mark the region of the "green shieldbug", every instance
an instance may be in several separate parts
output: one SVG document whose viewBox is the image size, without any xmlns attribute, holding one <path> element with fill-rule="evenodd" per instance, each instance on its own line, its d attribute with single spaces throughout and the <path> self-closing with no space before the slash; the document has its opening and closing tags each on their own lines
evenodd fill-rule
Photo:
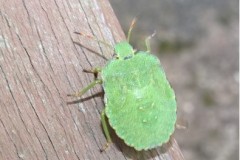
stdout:
<svg viewBox="0 0 240 160">
<path fill-rule="evenodd" d="M 94 81 L 85 88 L 79 92 L 69 96 L 74 96 L 78 97 L 82 95 L 91 88 L 97 84 L 103 84 L 103 88 L 105 93 L 104 99 L 106 107 L 101 114 L 101 120 L 103 128 L 107 141 L 107 143 L 104 149 L 106 149 L 112 141 L 109 132 L 106 122 L 105 115 L 107 116 L 110 125 L 115 131 L 118 136 L 129 146 L 134 147 L 137 151 L 151 149 L 160 146 L 168 141 L 173 133 L 175 128 L 177 107 L 176 106 L 175 94 L 168 81 L 158 58 L 150 53 L 150 49 L 149 44 L 150 38 L 146 38 L 147 51 L 135 51 L 129 43 L 129 37 L 135 21 L 133 21 L 128 33 L 128 41 L 124 41 L 116 44 L 114 48 L 116 56 L 114 59 L 108 61 L 105 67 L 101 69 L 98 68 L 88 71 L 94 73 L 101 73 L 101 78 L 99 78 Z"/>
</svg>

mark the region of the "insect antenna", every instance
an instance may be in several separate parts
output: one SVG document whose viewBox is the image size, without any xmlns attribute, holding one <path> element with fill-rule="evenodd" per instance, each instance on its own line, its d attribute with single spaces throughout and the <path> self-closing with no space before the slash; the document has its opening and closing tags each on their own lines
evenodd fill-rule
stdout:
<svg viewBox="0 0 240 160">
<path fill-rule="evenodd" d="M 134 28 L 137 18 L 135 17 L 132 21 L 128 31 L 127 41 L 129 42 L 130 40 L 131 33 L 133 28 Z"/>
</svg>

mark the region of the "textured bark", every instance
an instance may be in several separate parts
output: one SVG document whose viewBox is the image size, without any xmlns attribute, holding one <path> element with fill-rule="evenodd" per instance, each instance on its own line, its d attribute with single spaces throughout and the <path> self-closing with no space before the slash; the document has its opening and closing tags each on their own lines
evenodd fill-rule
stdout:
<svg viewBox="0 0 240 160">
<path fill-rule="evenodd" d="M 111 48 L 73 33 L 76 32 L 82 32 L 96 37 L 113 45 L 115 43 L 125 38 L 124 34 L 118 22 L 108 1 L 86 0 L 68 0 L 64 1 L 50 0 L 33 0 L 29 1 L 23 0 L 0 0 L 0 95 L 0 159 L 27 159 L 31 160 L 36 159 L 50 159 L 48 160 L 61 159 L 102 160 L 109 159 L 139 159 L 143 158 L 167 160 L 183 160 L 182 155 L 175 140 L 163 147 L 158 149 L 139 153 L 128 147 L 112 132 L 114 143 L 106 152 L 100 153 L 99 150 L 106 142 L 100 123 L 100 113 L 104 105 L 100 86 L 96 87 L 85 94 L 81 100 L 77 101 L 78 103 L 67 104 L 67 102 L 72 102 L 73 98 L 66 97 L 66 95 L 84 87 L 94 79 L 93 75 L 81 72 L 84 68 L 88 69 L 97 66 L 103 66 L 107 60 L 103 57 L 110 59 L 113 53 Z"/>
</svg>

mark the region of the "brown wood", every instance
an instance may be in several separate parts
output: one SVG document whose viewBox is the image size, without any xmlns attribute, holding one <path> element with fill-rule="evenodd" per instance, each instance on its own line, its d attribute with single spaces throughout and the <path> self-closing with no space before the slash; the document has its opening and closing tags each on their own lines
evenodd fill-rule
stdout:
<svg viewBox="0 0 240 160">
<path fill-rule="evenodd" d="M 168 146 L 146 152 L 137 153 L 132 149 L 128 147 L 113 133 L 114 144 L 105 152 L 101 153 L 98 151 L 106 142 L 100 123 L 100 113 L 104 105 L 100 86 L 96 87 L 89 92 L 85 94 L 79 103 L 66 104 L 76 99 L 67 97 L 66 95 L 84 87 L 93 80 L 94 76 L 92 74 L 82 73 L 83 68 L 88 69 L 97 66 L 103 66 L 106 61 L 101 55 L 110 59 L 113 53 L 111 48 L 82 36 L 77 35 L 73 32 L 82 32 L 86 34 L 92 35 L 113 45 L 115 43 L 126 38 L 118 22 L 108 1 L 86 0 L 67 0 L 63 1 L 43 0 L 20 1 L 14 0 L 0 1 L 0 95 L 0 159 L 3 160 L 25 159 L 29 160 L 38 159 L 47 159 L 51 160 L 60 159 L 102 160 L 111 159 L 140 159 L 145 158 L 167 160 L 183 160 L 182 155 L 175 140 L 171 141 Z"/>
</svg>

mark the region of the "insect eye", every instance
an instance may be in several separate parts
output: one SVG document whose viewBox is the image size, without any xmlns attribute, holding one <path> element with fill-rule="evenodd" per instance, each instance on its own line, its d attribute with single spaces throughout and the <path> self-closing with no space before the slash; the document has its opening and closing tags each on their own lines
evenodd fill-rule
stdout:
<svg viewBox="0 0 240 160">
<path fill-rule="evenodd" d="M 124 61 L 125 60 L 132 58 L 132 55 L 124 57 Z"/>
</svg>

